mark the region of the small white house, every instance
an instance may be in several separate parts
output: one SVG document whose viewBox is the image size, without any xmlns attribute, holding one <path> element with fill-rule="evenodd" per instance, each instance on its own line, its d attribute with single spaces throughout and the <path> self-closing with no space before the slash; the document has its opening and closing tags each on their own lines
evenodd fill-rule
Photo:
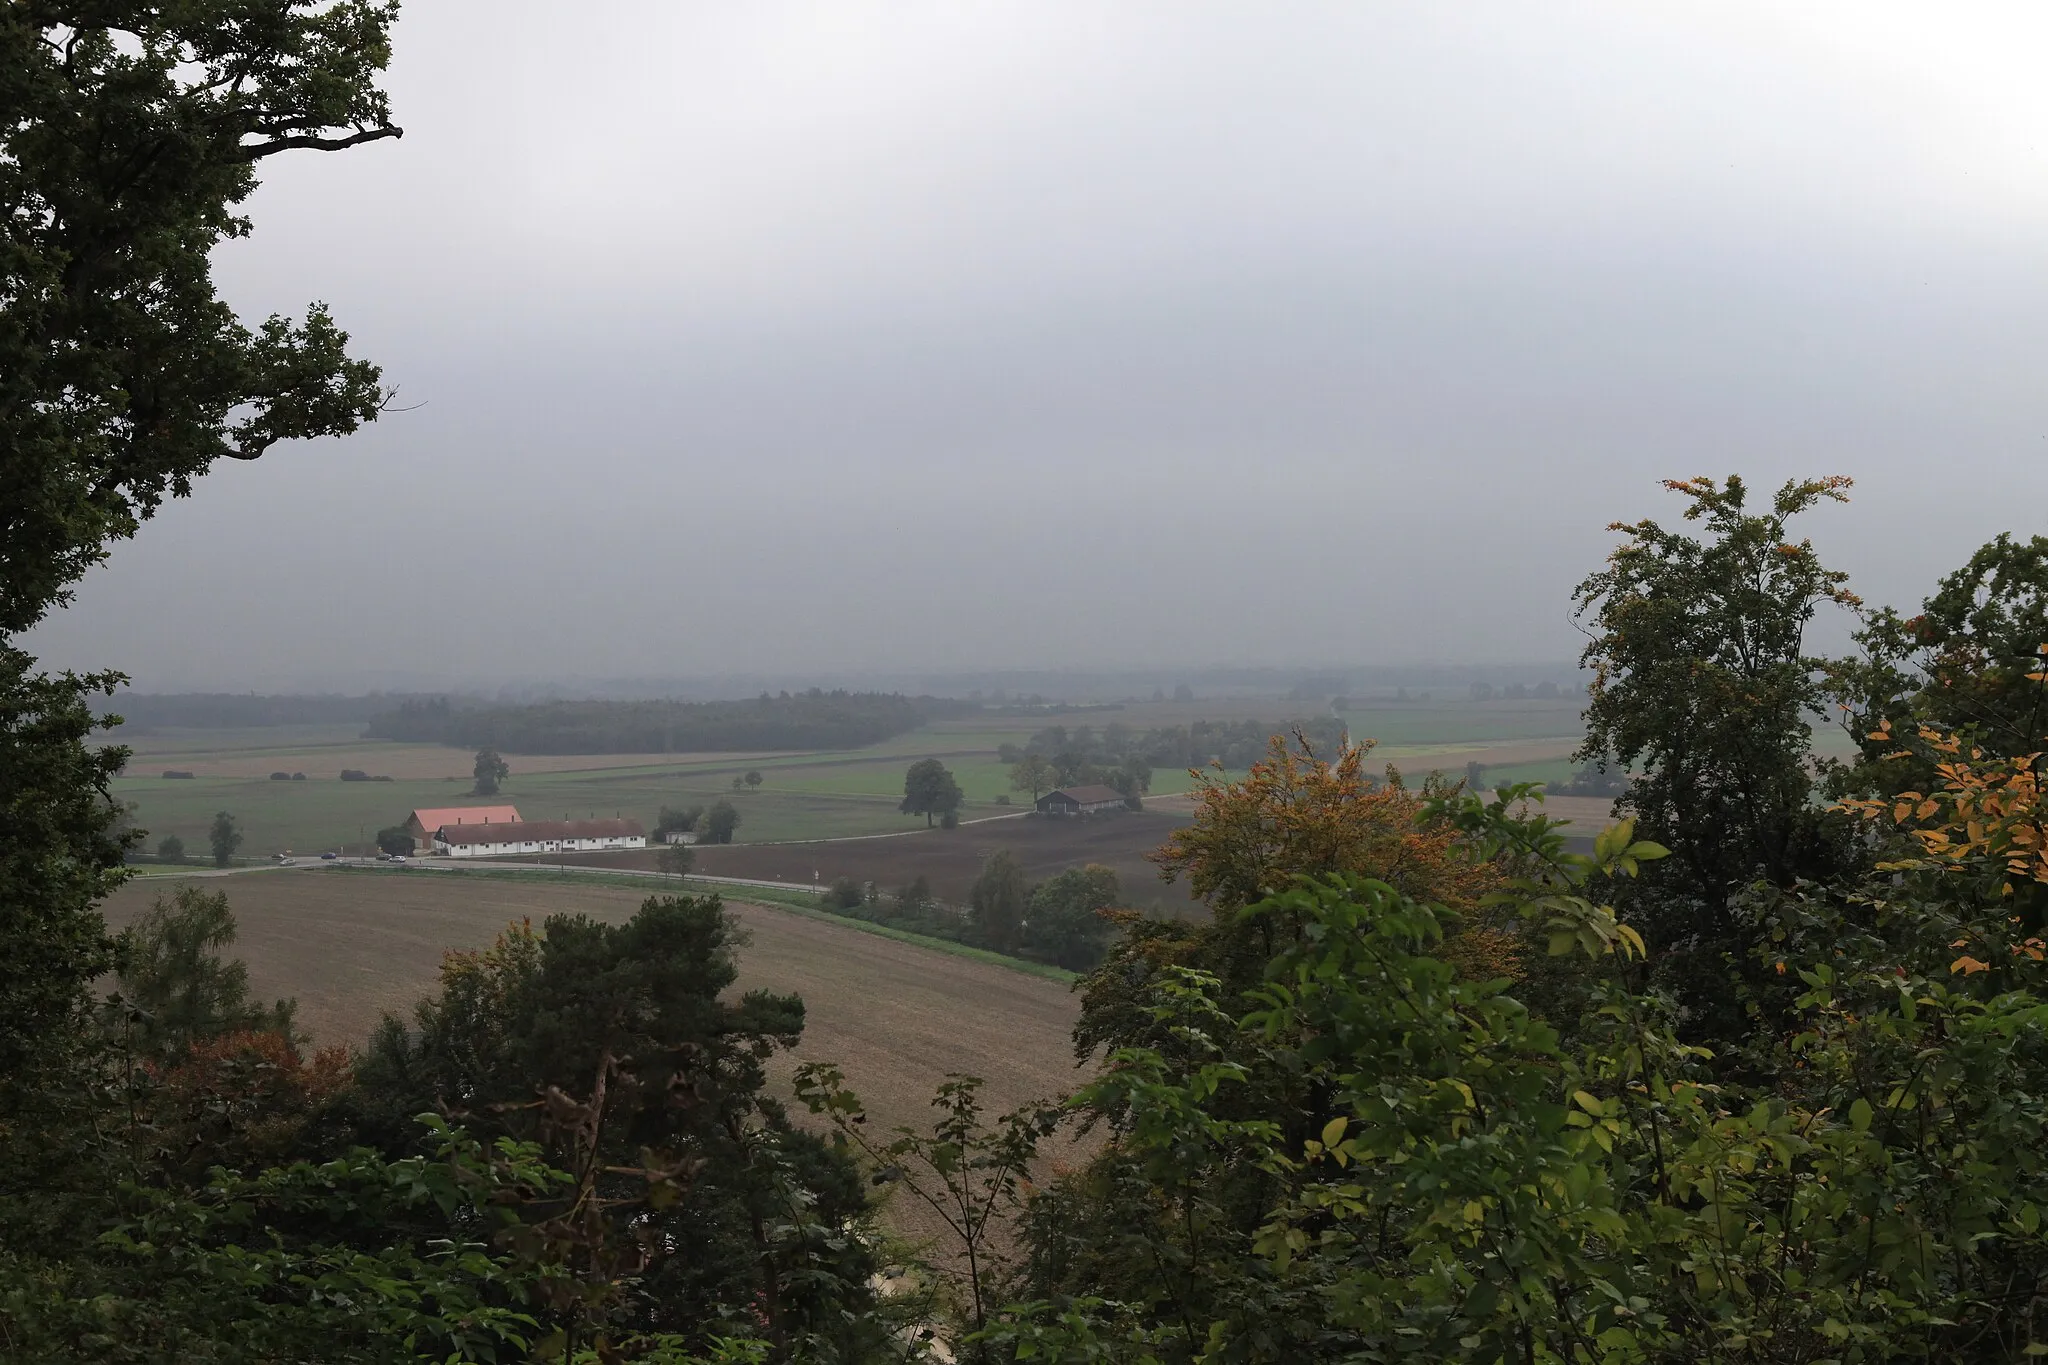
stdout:
<svg viewBox="0 0 2048 1365">
<path fill-rule="evenodd" d="M 693 845 L 699 840 L 696 831 L 674 830 L 669 830 L 663 836 L 664 843 L 671 845 Z"/>
<path fill-rule="evenodd" d="M 636 821 L 621 818 L 573 821 L 518 821 L 440 826 L 434 835 L 433 851 L 451 857 L 481 857 L 644 848 L 648 841 L 643 827 Z"/>
</svg>

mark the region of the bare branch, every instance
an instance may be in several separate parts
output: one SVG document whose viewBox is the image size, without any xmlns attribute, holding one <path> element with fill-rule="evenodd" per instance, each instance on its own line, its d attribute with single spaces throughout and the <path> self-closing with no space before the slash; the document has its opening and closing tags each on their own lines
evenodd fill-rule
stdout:
<svg viewBox="0 0 2048 1365">
<path fill-rule="evenodd" d="M 379 140 L 403 137 L 403 129 L 396 126 L 384 126 L 379 128 L 364 130 L 343 138 L 328 138 L 311 135 L 278 138 L 244 147 L 240 151 L 243 159 L 253 161 L 286 150 L 302 149 L 336 151 Z"/>
</svg>

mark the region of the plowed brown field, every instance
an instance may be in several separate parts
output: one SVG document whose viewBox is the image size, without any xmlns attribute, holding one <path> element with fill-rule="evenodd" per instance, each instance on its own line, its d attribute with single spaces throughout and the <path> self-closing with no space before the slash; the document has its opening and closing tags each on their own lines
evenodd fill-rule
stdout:
<svg viewBox="0 0 2048 1365">
<path fill-rule="evenodd" d="M 935 895 L 948 903 L 963 904 L 986 859 L 999 849 L 1009 849 L 1032 882 L 1042 880 L 1068 868 L 1096 862 L 1117 872 L 1128 905 L 1178 914 L 1198 910 L 1182 883 L 1165 884 L 1146 856 L 1189 819 L 1187 814 L 1149 811 L 1079 818 L 1024 816 L 967 823 L 953 830 L 922 830 L 902 835 L 796 843 L 697 847 L 696 871 L 707 875 L 802 883 L 849 877 L 891 890 L 925 875 Z M 657 850 L 571 857 L 565 861 L 600 866 L 656 867 Z"/>
</svg>

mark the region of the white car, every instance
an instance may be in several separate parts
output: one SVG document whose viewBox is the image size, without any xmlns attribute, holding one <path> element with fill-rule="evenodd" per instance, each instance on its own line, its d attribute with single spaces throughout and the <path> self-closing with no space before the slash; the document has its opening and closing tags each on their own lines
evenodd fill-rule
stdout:
<svg viewBox="0 0 2048 1365">
<path fill-rule="evenodd" d="M 389 860 L 393 863 L 406 863 L 408 858 L 404 855 L 395 854 L 390 856 Z"/>
</svg>

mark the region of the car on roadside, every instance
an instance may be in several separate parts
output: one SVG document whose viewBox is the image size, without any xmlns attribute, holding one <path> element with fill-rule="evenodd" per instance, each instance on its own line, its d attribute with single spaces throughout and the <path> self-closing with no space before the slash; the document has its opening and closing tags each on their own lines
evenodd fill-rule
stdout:
<svg viewBox="0 0 2048 1365">
<path fill-rule="evenodd" d="M 327 851 L 320 855 L 321 859 L 325 861 L 334 861 L 338 859 L 338 853 L 331 851 Z"/>
</svg>

